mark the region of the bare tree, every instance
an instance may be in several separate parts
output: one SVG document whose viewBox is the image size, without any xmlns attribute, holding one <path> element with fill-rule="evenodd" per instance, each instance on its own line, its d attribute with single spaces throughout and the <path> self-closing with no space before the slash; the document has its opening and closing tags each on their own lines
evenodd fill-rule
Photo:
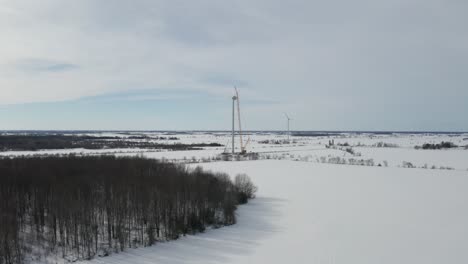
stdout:
<svg viewBox="0 0 468 264">
<path fill-rule="evenodd" d="M 235 176 L 234 185 L 237 191 L 238 195 L 238 202 L 241 204 L 247 203 L 248 199 L 249 199 L 255 198 L 255 195 L 258 189 L 253 183 L 250 178 L 250 177 L 245 174 L 239 174 Z"/>
</svg>

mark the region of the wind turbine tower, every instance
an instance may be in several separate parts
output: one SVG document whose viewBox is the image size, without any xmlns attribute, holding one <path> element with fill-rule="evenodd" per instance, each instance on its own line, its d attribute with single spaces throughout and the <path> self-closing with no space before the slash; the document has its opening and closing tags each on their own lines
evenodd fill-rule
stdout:
<svg viewBox="0 0 468 264">
<path fill-rule="evenodd" d="M 237 96 L 233 96 L 232 99 L 232 155 L 236 154 L 235 153 L 235 102 L 238 98 Z"/>
<path fill-rule="evenodd" d="M 258 153 L 251 152 L 247 153 L 247 147 L 250 142 L 250 136 L 245 142 L 243 137 L 241 121 L 240 106 L 240 99 L 239 92 L 235 86 L 234 88 L 236 94 L 231 97 L 232 101 L 232 135 L 231 142 L 232 146 L 230 154 L 228 150 L 229 141 L 228 141 L 224 150 L 222 154 L 221 153 L 223 160 L 224 158 L 228 159 L 231 154 L 232 160 L 237 159 L 242 157 L 245 158 L 258 158 Z M 237 117 L 238 125 L 239 145 L 240 145 L 238 154 L 236 151 L 235 146 L 236 128 L 236 119 Z M 237 116 L 235 115 L 237 110 Z"/>
<path fill-rule="evenodd" d="M 290 141 L 290 121 L 292 120 L 285 112 L 284 114 L 287 119 L 287 132 L 288 130 L 287 135 L 288 137 L 287 138 L 288 144 Z"/>
</svg>

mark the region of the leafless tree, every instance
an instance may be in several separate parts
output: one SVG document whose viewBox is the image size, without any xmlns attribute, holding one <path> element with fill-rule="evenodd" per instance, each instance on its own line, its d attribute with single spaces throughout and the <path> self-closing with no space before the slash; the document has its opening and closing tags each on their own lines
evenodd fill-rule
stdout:
<svg viewBox="0 0 468 264">
<path fill-rule="evenodd" d="M 248 199 L 250 199 L 254 198 L 258 188 L 253 183 L 248 175 L 244 174 L 239 174 L 235 176 L 234 185 L 236 189 L 238 194 L 238 202 L 242 204 L 247 203 Z"/>
</svg>

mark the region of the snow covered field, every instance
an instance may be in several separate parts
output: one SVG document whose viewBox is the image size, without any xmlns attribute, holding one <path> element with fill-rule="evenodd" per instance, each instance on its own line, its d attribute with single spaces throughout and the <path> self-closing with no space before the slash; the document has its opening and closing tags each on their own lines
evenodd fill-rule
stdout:
<svg viewBox="0 0 468 264">
<path fill-rule="evenodd" d="M 217 171 L 225 171 L 231 174 L 248 173 L 259 187 L 258 198 L 238 210 L 238 224 L 194 236 L 189 236 L 173 242 L 159 244 L 153 247 L 134 250 L 104 258 L 95 259 L 91 263 L 298 263 L 454 263 L 467 263 L 468 256 L 468 173 L 456 171 L 350 166 L 272 160 L 266 161 L 224 162 L 202 164 L 204 168 Z"/>
<path fill-rule="evenodd" d="M 292 144 L 281 144 L 286 135 L 279 133 L 252 133 L 248 150 L 261 153 L 260 160 L 249 161 L 223 162 L 215 160 L 216 155 L 223 151 L 224 147 L 210 147 L 202 150 L 176 151 L 144 150 L 140 149 L 70 150 L 30 152 L 2 152 L 0 155 L 20 155 L 68 153 L 89 154 L 141 155 L 152 158 L 195 163 L 189 165 L 227 173 L 233 177 L 239 173 L 247 173 L 259 188 L 257 198 L 238 209 L 238 223 L 234 225 L 146 248 L 130 249 L 125 252 L 83 263 L 179 263 L 308 263 L 313 264 L 362 263 L 468 263 L 468 138 L 468 134 L 381 134 L 345 133 L 329 136 L 296 136 Z M 229 145 L 229 134 L 221 132 L 211 133 L 175 133 L 181 143 L 219 143 Z M 443 141 L 454 143 L 458 148 L 438 150 L 414 149 L 425 143 L 437 144 Z M 143 134 L 156 137 L 164 134 L 154 132 Z M 333 146 L 326 146 L 331 139 L 335 142 Z M 386 143 L 388 147 L 381 147 L 378 143 Z"/>
<path fill-rule="evenodd" d="M 262 158 L 275 159 L 304 160 L 311 162 L 329 162 L 330 158 L 334 162 L 337 158 L 344 159 L 349 163 L 349 159 L 360 160 L 372 160 L 375 165 L 394 167 L 400 167 L 409 162 L 415 167 L 420 167 L 440 169 L 468 170 L 468 134 L 459 133 L 455 134 L 439 134 L 433 133 L 415 134 L 403 133 L 383 134 L 361 133 L 333 133 L 329 135 L 309 136 L 292 136 L 293 144 L 281 144 L 287 138 L 283 132 L 248 132 L 244 139 L 249 138 L 248 151 L 261 153 Z M 39 155 L 62 154 L 72 153 L 80 155 L 92 155 L 113 154 L 122 156 L 135 155 L 143 155 L 151 158 L 184 161 L 204 161 L 215 158 L 218 154 L 224 151 L 225 147 L 207 147 L 202 150 L 174 151 L 169 151 L 165 149 L 100 149 L 96 150 L 78 149 L 26 151 L 8 151 L 0 152 L 0 156 Z M 156 140 L 160 143 L 171 144 L 217 143 L 227 146 L 226 151 L 230 151 L 229 147 L 231 138 L 230 134 L 225 132 L 105 132 L 91 132 L 82 135 L 109 137 L 118 137 L 122 139 L 134 141 L 148 140 L 153 142 L 153 138 L 167 137 L 177 137 L 179 140 Z M 414 148 L 425 143 L 437 144 L 441 142 L 451 142 L 459 147 L 456 148 L 439 150 L 423 150 Z M 128 139 L 129 136 L 147 136 L 149 139 Z M 331 149 L 325 146 L 333 139 L 334 145 Z M 239 151 L 239 138 L 236 137 L 236 151 Z M 393 147 L 378 147 L 378 144 L 385 143 Z M 347 153 L 345 148 L 351 148 L 355 154 Z"/>
</svg>

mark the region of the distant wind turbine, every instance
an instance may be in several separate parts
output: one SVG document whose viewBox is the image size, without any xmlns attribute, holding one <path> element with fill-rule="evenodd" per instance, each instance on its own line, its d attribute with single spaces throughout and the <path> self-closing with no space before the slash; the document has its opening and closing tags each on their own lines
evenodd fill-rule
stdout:
<svg viewBox="0 0 468 264">
<path fill-rule="evenodd" d="M 287 136 L 288 134 L 288 144 L 290 140 L 290 121 L 293 120 L 293 119 L 289 117 L 285 112 L 284 114 L 287 119 L 287 130 L 288 128 L 287 132 L 288 130 Z"/>
</svg>

